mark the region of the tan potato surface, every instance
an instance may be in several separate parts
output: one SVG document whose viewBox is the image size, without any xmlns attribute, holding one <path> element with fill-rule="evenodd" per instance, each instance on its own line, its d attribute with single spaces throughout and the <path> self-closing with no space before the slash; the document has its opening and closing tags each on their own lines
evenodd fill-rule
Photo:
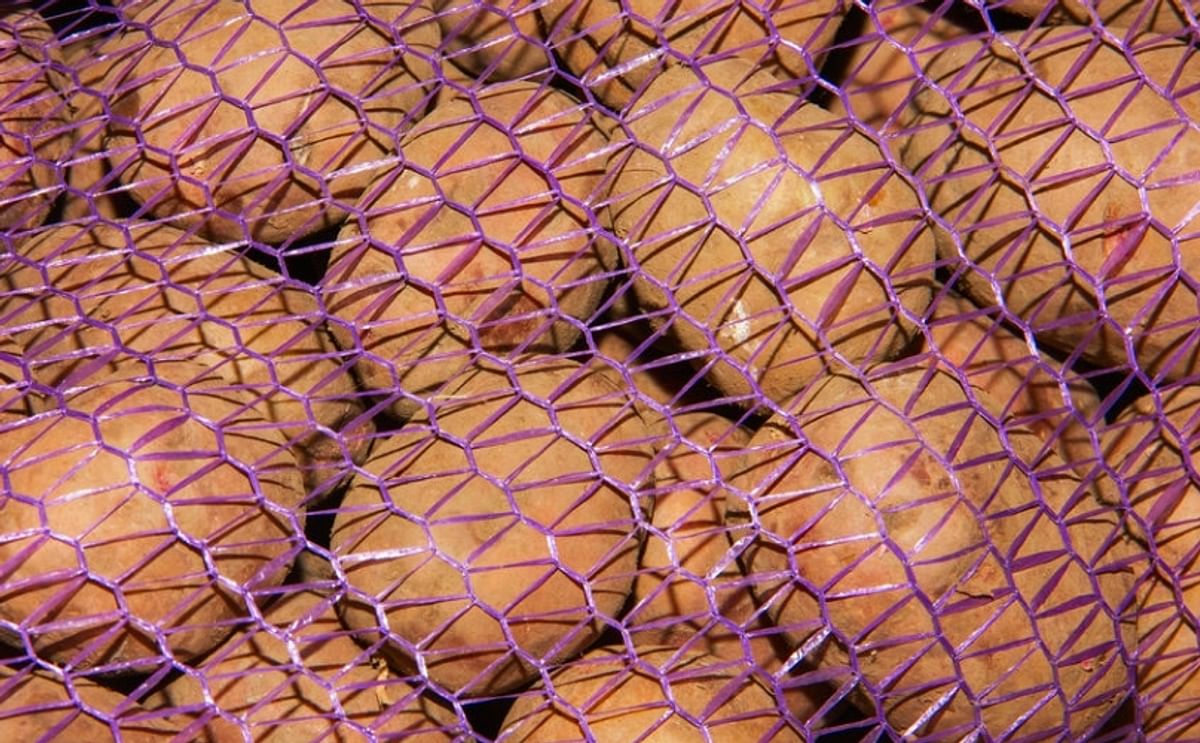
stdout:
<svg viewBox="0 0 1200 743">
<path fill-rule="evenodd" d="M 134 702 L 122 695 L 83 678 L 72 678 L 70 689 L 63 680 L 43 671 L 17 670 L 0 665 L 0 735 L 15 743 L 32 743 L 36 741 L 72 740 L 90 743 L 117 743 L 110 724 L 96 714 L 116 719 L 123 743 L 164 743 L 173 740 L 173 725 L 160 718 L 145 717 L 145 712 Z M 136 715 L 144 716 L 138 720 L 128 719 Z"/>
<path fill-rule="evenodd" d="M 1080 0 L 1009 0 L 995 6 L 1031 18 L 1038 18 L 1046 9 L 1051 8 L 1042 21 L 1048 24 L 1092 24 L 1095 18 L 1115 33 L 1122 34 L 1125 29 L 1171 33 L 1188 30 L 1190 26 L 1189 9 L 1193 18 L 1197 17 L 1197 7 L 1194 0 Z"/>
<path fill-rule="evenodd" d="M 906 48 L 919 50 L 918 54 L 966 34 L 965 30 L 939 14 L 930 12 L 924 5 L 905 4 L 908 0 L 874 3 L 875 17 L 863 25 L 863 38 L 854 47 L 846 64 L 848 76 L 838 84 L 842 94 L 833 96 L 830 102 L 830 111 L 835 114 L 850 114 L 858 121 L 883 131 L 891 130 L 900 119 L 920 80 L 919 71 L 906 52 Z"/>
<path fill-rule="evenodd" d="M 601 743 L 641 740 L 657 743 L 745 743 L 749 741 L 802 741 L 802 737 L 784 721 L 772 695 L 741 671 L 711 656 L 694 653 L 683 654 L 672 648 L 639 648 L 636 667 L 625 658 L 625 648 L 602 647 L 553 673 L 553 689 L 521 695 L 505 720 L 504 731 L 498 739 L 507 743 L 535 743 L 583 739 L 585 730 Z M 691 719 L 674 711 L 683 710 Z"/>
<path fill-rule="evenodd" d="M 981 310 L 961 296 L 946 292 L 936 297 L 929 324 L 932 341 L 925 350 L 948 361 L 947 370 L 960 369 L 979 399 L 996 416 L 1035 433 L 1084 477 L 1092 468 L 1098 456 L 1089 431 L 1104 421 L 1099 414 L 1100 399 L 1096 389 L 1085 379 L 1072 375 L 1053 360 L 1032 351 L 1026 341 L 1001 324 L 999 314 L 990 310 Z M 1066 379 L 1069 396 L 1064 399 L 1059 379 Z"/>
<path fill-rule="evenodd" d="M 1118 567 L 1127 553 L 1116 515 L 1095 500 L 1066 466 L 1050 466 L 1029 479 L 1016 465 L 1031 466 L 1039 447 L 1033 434 L 1014 428 L 1007 433 L 1013 454 L 1003 446 L 996 431 L 972 410 L 959 383 L 943 372 L 912 362 L 871 373 L 868 387 L 851 375 L 834 375 L 816 385 L 791 407 L 803 441 L 781 415 L 756 432 L 733 485 L 750 500 L 727 498 L 729 522 L 748 524 L 755 513 L 761 524 L 756 545 L 743 556 L 749 575 L 791 570 L 797 579 L 779 595 L 760 597 L 771 602 L 770 615 L 799 648 L 820 629 L 834 632 L 807 655 L 829 673 L 851 674 L 848 664 L 853 655 L 872 691 L 866 712 L 878 704 L 896 734 L 978 730 L 992 736 L 1038 734 L 1084 736 L 1097 728 L 1129 691 L 1129 675 L 1120 651 L 1134 640 L 1132 622 L 1120 623 L 1113 616 L 1132 589 L 1132 577 Z"/>
<path fill-rule="evenodd" d="M 655 325 L 670 323 L 670 338 L 687 351 L 709 351 L 692 363 L 709 364 L 717 349 L 727 355 L 707 372 L 714 388 L 749 405 L 756 388 L 781 405 L 828 365 L 834 351 L 855 364 L 896 354 L 911 337 L 911 324 L 900 317 L 887 291 L 888 283 L 905 308 L 921 314 L 929 304 L 932 283 L 933 239 L 924 225 L 915 192 L 887 164 L 878 146 L 817 106 L 807 105 L 788 113 L 797 102 L 790 94 L 762 91 L 777 81 L 739 59 L 705 65 L 704 74 L 721 87 L 706 85 L 687 69 L 676 68 L 655 79 L 644 100 L 657 106 L 637 109 L 627 124 L 637 143 L 614 154 L 613 214 L 617 232 L 628 241 L 642 272 L 634 283 L 638 304 Z M 739 113 L 729 91 L 733 91 L 747 114 Z M 834 221 L 835 217 L 848 223 L 848 232 Z"/>
<path fill-rule="evenodd" d="M 564 351 L 579 337 L 580 329 L 567 318 L 588 319 L 599 304 L 607 281 L 600 271 L 615 264 L 615 246 L 596 240 L 594 225 L 578 203 L 592 203 L 605 172 L 605 138 L 582 105 L 555 89 L 519 81 L 486 86 L 475 92 L 477 103 L 464 96 L 439 107 L 404 137 L 403 150 L 409 166 L 373 184 L 359 204 L 365 219 L 347 223 L 340 234 L 323 287 L 329 311 L 354 329 L 365 353 L 356 368 L 366 388 L 392 393 L 391 412 L 404 419 L 420 406 L 415 399 L 394 394 L 397 387 L 414 395 L 427 395 L 469 364 L 478 349 L 505 356 L 528 351 L 552 353 Z M 338 322 L 338 342 L 345 348 L 358 347 Z M 482 119 L 476 108 L 500 123 L 500 127 Z"/>
<path fill-rule="evenodd" d="M 247 730 L 254 743 L 307 743 L 318 740 L 334 743 L 363 743 L 370 740 L 360 727 L 380 736 L 410 736 L 403 739 L 428 743 L 453 740 L 451 732 L 458 721 L 453 713 L 421 697 L 411 686 L 387 672 L 384 665 L 356 643 L 351 633 L 343 629 L 335 612 L 333 598 L 312 590 L 282 594 L 264 613 L 265 627 L 256 626 L 232 636 L 195 669 L 168 685 L 160 699 L 163 706 L 203 706 L 218 709 L 234 718 L 215 717 L 197 740 L 201 743 L 241 743 Z M 205 689 L 214 703 L 206 705 Z"/>
<path fill-rule="evenodd" d="M 614 109 L 625 109 L 649 81 L 684 58 L 706 60 L 728 52 L 784 80 L 815 77 L 850 3 L 840 0 L 769 0 L 755 4 L 725 0 L 684 0 L 662 4 L 645 0 L 553 0 L 539 9 L 557 50 L 572 73 L 604 103 Z"/>
<path fill-rule="evenodd" d="M 349 372 L 337 357 L 315 297 L 234 251 L 218 250 L 209 242 L 168 226 L 131 222 L 119 227 L 101 222 L 86 226 L 64 225 L 46 229 L 27 244 L 0 277 L 0 286 L 9 293 L 0 311 L 42 380 L 51 385 L 103 374 L 112 361 L 130 353 L 151 354 L 157 359 L 187 359 L 207 366 L 230 383 L 244 386 L 262 412 L 296 447 L 311 487 L 337 472 L 339 462 L 363 458 L 368 439 L 361 435 L 335 436 L 343 428 L 362 433 L 368 427 Z"/>
<path fill-rule="evenodd" d="M 573 656 L 595 641 L 604 626 L 597 617 L 616 618 L 633 584 L 639 544 L 629 492 L 651 474 L 648 435 L 626 396 L 598 374 L 570 361 L 531 358 L 517 367 L 515 388 L 501 369 L 482 368 L 470 374 L 447 395 L 435 398 L 437 437 L 431 436 L 430 420 L 420 413 L 395 435 L 379 443 L 347 494 L 333 525 L 332 547 L 352 587 L 341 616 L 352 629 L 377 629 L 377 609 L 386 618 L 390 641 L 385 650 L 391 662 L 406 673 L 415 669 L 410 644 L 420 653 L 431 678 L 449 689 L 472 696 L 500 693 L 532 680 L 538 672 L 522 655 L 549 662 Z M 545 406 L 553 404 L 560 435 Z"/>
<path fill-rule="evenodd" d="M 12 231 L 15 242 L 23 240 L 21 233 L 36 227 L 44 221 L 61 189 L 62 178 L 54 166 L 66 156 L 71 140 L 67 108 L 63 95 L 65 81 L 50 69 L 51 62 L 61 63 L 62 59 L 54 34 L 43 18 L 32 8 L 0 7 L 0 208 L 0 230 Z"/>
<path fill-rule="evenodd" d="M 536 10 L 536 2 L 523 0 L 432 0 L 432 7 L 437 14 L 443 37 L 447 40 L 448 58 L 471 74 L 485 77 L 488 81 L 512 80 L 551 70 L 552 55 L 544 37 Z"/>
<path fill-rule="evenodd" d="M 223 0 L 213 3 L 196 2 L 141 12 L 139 19 L 153 19 L 146 44 L 136 51 L 139 61 L 113 99 L 109 160 L 132 195 L 158 215 L 186 227 L 200 226 L 215 241 L 255 240 L 280 243 L 338 223 L 397 145 L 395 130 L 430 104 L 434 74 L 430 61 L 441 37 L 436 22 L 423 3 L 382 0 L 354 3 L 344 0 L 299 4 L 278 0 L 254 0 L 248 3 Z M 403 39 L 403 53 L 398 53 L 394 34 Z"/>
<path fill-rule="evenodd" d="M 1079 348 L 1088 360 L 1104 368 L 1129 368 L 1134 362 L 1149 374 L 1173 380 L 1200 371 L 1200 344 L 1196 343 L 1197 293 L 1175 273 L 1200 274 L 1196 166 L 1200 158 L 1200 89 L 1182 81 L 1195 80 L 1199 62 L 1183 43 L 1145 35 L 1128 41 L 1129 54 L 1101 41 L 1090 28 L 1054 27 L 1006 38 L 1019 45 L 1040 85 L 1036 86 L 1012 52 L 998 41 L 960 44 L 938 55 L 926 69 L 965 112 L 970 126 L 954 124 L 946 97 L 929 88 L 916 97 L 913 136 L 903 150 L 904 161 L 924 182 L 932 205 L 957 232 L 939 241 L 939 255 L 949 262 L 972 261 L 957 286 L 983 307 L 998 304 L 989 277 L 998 282 L 1006 307 L 1033 328 L 1041 342 L 1068 352 Z M 1131 336 L 1136 359 L 1127 357 L 1126 336 Z"/>
<path fill-rule="evenodd" d="M 6 566 L 0 590 L 0 618 L 25 626 L 38 656 L 53 662 L 83 667 L 170 656 L 186 662 L 210 650 L 233 629 L 229 621 L 245 614 L 244 599 L 231 585 L 251 589 L 278 585 L 286 574 L 304 518 L 297 508 L 304 494 L 298 471 L 281 438 L 248 410 L 248 401 L 198 366 L 177 362 L 159 365 L 160 379 L 115 371 L 108 381 L 64 394 L 65 408 L 30 419 L 22 428 L 7 431 L 0 443 L 0 457 L 5 473 L 0 563 Z"/>
</svg>

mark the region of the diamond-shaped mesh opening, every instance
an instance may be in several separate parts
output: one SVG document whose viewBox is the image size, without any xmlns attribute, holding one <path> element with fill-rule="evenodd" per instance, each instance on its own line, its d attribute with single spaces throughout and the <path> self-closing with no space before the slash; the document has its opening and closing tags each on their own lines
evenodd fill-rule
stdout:
<svg viewBox="0 0 1200 743">
<path fill-rule="evenodd" d="M 1200 590 L 1196 581 L 1200 343 L 1200 68 L 1196 9 L 1190 2 L 858 0 L 493 0 L 34 0 L 0 10 L 0 731 L 17 740 L 773 740 L 1188 740 L 1200 735 Z"/>
</svg>

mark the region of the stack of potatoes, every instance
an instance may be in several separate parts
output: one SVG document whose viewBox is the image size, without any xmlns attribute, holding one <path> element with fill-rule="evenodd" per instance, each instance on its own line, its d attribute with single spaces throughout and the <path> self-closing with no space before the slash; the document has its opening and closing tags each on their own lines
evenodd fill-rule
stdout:
<svg viewBox="0 0 1200 743">
<path fill-rule="evenodd" d="M 1200 735 L 1200 588 L 1196 534 L 1200 497 L 1200 258 L 1200 65 L 1196 8 L 1186 2 L 879 0 L 680 0 L 93 0 L 0 10 L 0 195 L 0 729 L 14 740 L 237 741 L 710 741 L 1191 739 Z"/>
</svg>

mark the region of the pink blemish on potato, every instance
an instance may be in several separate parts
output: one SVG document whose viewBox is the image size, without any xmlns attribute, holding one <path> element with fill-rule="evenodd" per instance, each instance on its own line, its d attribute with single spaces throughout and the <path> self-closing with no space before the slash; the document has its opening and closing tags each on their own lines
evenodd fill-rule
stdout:
<svg viewBox="0 0 1200 743">
<path fill-rule="evenodd" d="M 510 321 L 508 317 L 516 317 L 536 312 L 543 307 L 523 292 L 517 291 L 511 293 L 487 314 L 479 331 L 481 342 L 487 347 L 507 347 L 519 342 L 530 336 L 544 321 L 543 317 L 534 316 Z"/>
<path fill-rule="evenodd" d="M 163 493 L 169 493 L 174 484 L 170 474 L 168 465 L 164 463 L 153 465 L 151 469 L 151 476 L 154 487 L 159 491 Z"/>
<path fill-rule="evenodd" d="M 1133 254 L 1137 246 L 1141 241 L 1140 223 L 1135 222 L 1105 230 L 1102 240 L 1102 248 L 1104 259 L 1099 271 L 1100 276 L 1109 276 L 1119 271 Z M 1106 223 L 1115 222 L 1121 215 L 1121 210 L 1116 204 L 1110 203 L 1104 208 L 1104 218 Z"/>
</svg>

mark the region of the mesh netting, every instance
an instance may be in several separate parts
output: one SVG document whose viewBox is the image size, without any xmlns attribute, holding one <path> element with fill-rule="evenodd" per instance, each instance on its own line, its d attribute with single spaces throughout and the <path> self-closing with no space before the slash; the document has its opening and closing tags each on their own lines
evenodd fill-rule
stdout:
<svg viewBox="0 0 1200 743">
<path fill-rule="evenodd" d="M 739 740 L 1200 740 L 1200 633 L 1196 569 L 1200 482 L 1192 454 L 1200 406 L 1200 70 L 1196 6 L 1183 0 L 959 3 L 930 1 L 354 0 L 91 0 L 0 5 L 0 677 L 0 728 L 12 741 Z"/>
</svg>

